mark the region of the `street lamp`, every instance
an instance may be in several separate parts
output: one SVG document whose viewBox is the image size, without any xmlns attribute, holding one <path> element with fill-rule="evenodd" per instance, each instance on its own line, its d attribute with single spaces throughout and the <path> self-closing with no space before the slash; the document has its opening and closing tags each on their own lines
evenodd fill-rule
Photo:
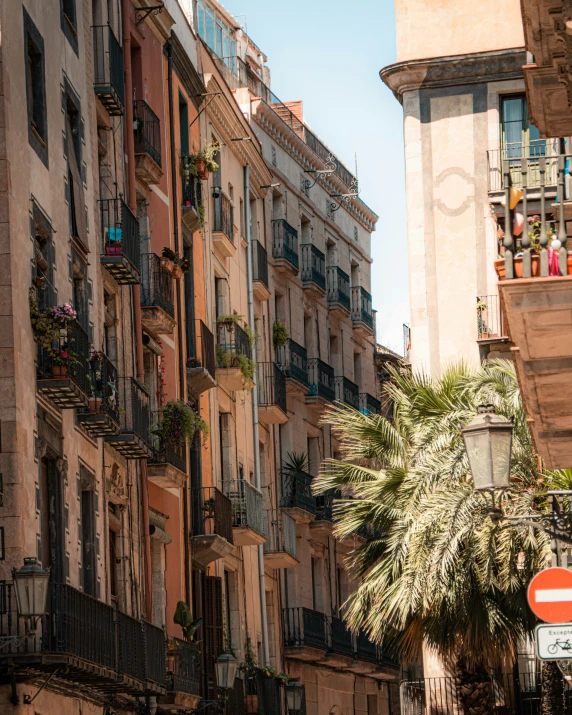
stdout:
<svg viewBox="0 0 572 715">
<path fill-rule="evenodd" d="M 461 430 L 464 440 L 474 484 L 476 490 L 483 491 L 508 488 L 510 484 L 510 474 L 513 422 L 495 413 L 494 405 L 480 405 L 477 409 L 477 414 L 473 420 Z"/>
<path fill-rule="evenodd" d="M 227 696 L 227 691 L 233 688 L 238 664 L 237 660 L 230 651 L 225 651 L 215 660 L 215 669 L 217 686 L 222 690 L 223 700 L 226 700 Z"/>
<path fill-rule="evenodd" d="M 36 557 L 24 558 L 24 564 L 20 569 L 12 571 L 18 616 L 28 620 L 26 635 L 31 636 L 35 635 L 38 622 L 45 615 L 47 600 L 50 569 L 43 569 Z"/>
<path fill-rule="evenodd" d="M 299 715 L 302 708 L 303 697 L 304 693 L 304 686 L 295 679 L 291 679 L 285 686 L 287 705 L 289 715 Z"/>
</svg>

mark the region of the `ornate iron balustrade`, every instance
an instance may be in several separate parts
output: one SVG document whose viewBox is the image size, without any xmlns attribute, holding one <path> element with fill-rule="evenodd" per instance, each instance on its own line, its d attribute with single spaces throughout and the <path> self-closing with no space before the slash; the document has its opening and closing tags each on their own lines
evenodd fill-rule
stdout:
<svg viewBox="0 0 572 715">
<path fill-rule="evenodd" d="M 202 528 L 204 534 L 215 534 L 220 536 L 226 540 L 230 545 L 234 543 L 232 527 L 233 527 L 233 509 L 231 500 L 226 496 L 216 487 L 204 487 L 202 490 Z"/>
<path fill-rule="evenodd" d="M 191 354 L 187 361 L 187 367 L 192 368 L 202 367 L 207 369 L 211 376 L 215 375 L 216 364 L 215 351 L 215 342 L 213 333 L 208 328 L 202 320 L 197 319 L 195 324 L 199 328 L 193 335 L 194 348 L 189 351 Z"/>
<path fill-rule="evenodd" d="M 105 199 L 99 201 L 101 218 L 101 223 L 103 243 L 102 248 L 102 258 L 110 258 L 125 257 L 138 274 L 140 270 L 140 250 L 139 223 L 137 218 L 131 211 L 121 197 L 117 199 Z"/>
<path fill-rule="evenodd" d="M 358 659 L 374 663 L 378 663 L 380 659 L 380 654 L 378 645 L 369 639 L 369 638 L 364 632 L 359 632 L 355 638 L 355 655 Z"/>
<path fill-rule="evenodd" d="M 200 215 L 200 207 L 202 203 L 202 183 L 200 179 L 187 171 L 182 171 L 182 203 L 183 209 L 192 208 Z M 186 157 L 182 157 L 184 160 Z"/>
<path fill-rule="evenodd" d="M 94 90 L 110 115 L 122 115 L 125 103 L 124 92 L 124 69 L 122 49 L 109 24 L 101 26 L 93 26 L 94 72 Z"/>
<path fill-rule="evenodd" d="M 351 308 L 350 293 L 350 277 L 338 266 L 327 266 L 327 297 L 328 303 L 337 303 L 350 312 Z"/>
<path fill-rule="evenodd" d="M 281 347 L 277 351 L 277 360 L 278 364 L 286 376 L 294 379 L 306 387 L 308 386 L 308 361 L 306 348 L 289 339 L 287 344 Z"/>
<path fill-rule="evenodd" d="M 232 527 L 252 528 L 260 534 L 265 534 L 264 523 L 264 515 L 263 511 L 264 497 L 262 493 L 251 484 L 243 479 L 229 481 L 224 488 L 226 495 L 231 500 L 232 516 Z"/>
<path fill-rule="evenodd" d="M 136 100 L 134 103 L 134 127 L 135 149 L 135 154 L 148 154 L 159 167 L 161 167 L 161 135 L 160 120 L 147 103 L 143 100 Z"/>
<path fill-rule="evenodd" d="M 88 395 L 90 390 L 89 373 L 89 339 L 87 333 L 76 319 L 68 323 L 63 334 L 53 342 L 51 352 L 44 349 L 38 350 L 38 380 L 43 380 L 48 378 L 65 379 L 70 378 L 84 395 Z"/>
<path fill-rule="evenodd" d="M 186 457 L 187 447 L 185 441 L 180 445 L 175 445 L 162 437 L 161 430 L 163 419 L 163 410 L 160 410 L 151 412 L 151 419 L 150 442 L 153 449 L 153 456 L 151 460 L 154 463 L 169 463 L 178 469 L 182 472 L 186 472 Z"/>
<path fill-rule="evenodd" d="M 312 244 L 302 244 L 301 248 L 302 256 L 302 264 L 301 277 L 303 282 L 310 282 L 314 284 L 324 292 L 326 288 L 325 254 Z"/>
<path fill-rule="evenodd" d="M 165 688 L 167 683 L 166 664 L 166 638 L 163 630 L 144 621 L 136 619 L 117 611 L 117 622 L 119 637 L 119 671 L 139 681 L 146 682 L 151 681 Z"/>
<path fill-rule="evenodd" d="M 316 396 L 321 397 L 333 403 L 336 398 L 334 369 L 319 358 L 312 358 L 308 360 L 309 383 L 308 396 Z"/>
<path fill-rule="evenodd" d="M 170 638 L 168 643 L 167 664 L 168 682 L 167 686 L 169 691 L 186 693 L 196 695 L 200 695 L 200 653 L 198 644 L 194 642 L 184 641 L 177 638 Z"/>
<path fill-rule="evenodd" d="M 150 441 L 150 399 L 148 393 L 135 378 L 129 377 L 119 378 L 119 391 L 120 423 L 121 433 L 134 434 L 138 435 L 147 445 Z"/>
<path fill-rule="evenodd" d="M 539 158 L 545 159 L 546 165 L 546 183 L 551 187 L 554 195 L 557 182 L 558 166 L 558 153 L 557 140 L 535 140 L 528 145 L 518 142 L 510 143 L 501 149 L 487 150 L 488 184 L 488 192 L 499 192 L 505 190 L 507 178 L 503 170 L 503 163 L 506 159 L 509 163 L 510 185 L 520 189 L 523 185 L 522 160 L 526 160 L 530 165 L 530 170 L 527 177 L 527 187 L 532 188 L 540 186 Z"/>
<path fill-rule="evenodd" d="M 315 496 L 316 504 L 316 519 L 319 520 L 333 522 L 333 514 L 334 492 Z"/>
<path fill-rule="evenodd" d="M 285 259 L 297 270 L 299 266 L 298 243 L 298 232 L 284 219 L 272 219 L 273 241 L 273 257 L 276 259 Z"/>
<path fill-rule="evenodd" d="M 88 366 L 88 388 L 89 406 L 84 410 L 77 411 L 77 419 L 91 435 L 97 437 L 115 433 L 119 430 L 120 421 L 119 404 L 119 390 L 118 373 L 115 366 L 104 353 L 98 352 L 96 359 L 90 358 Z"/>
<path fill-rule="evenodd" d="M 141 305 L 147 307 L 158 307 L 164 310 L 167 314 L 173 318 L 175 317 L 174 301 L 174 280 L 171 275 L 161 268 L 161 261 L 160 257 L 153 253 L 141 254 Z"/>
<path fill-rule="evenodd" d="M 382 412 L 382 406 L 379 400 L 368 393 L 360 393 L 359 398 L 360 408 L 360 412 L 365 415 L 375 414 L 380 416 Z"/>
<path fill-rule="evenodd" d="M 233 323 L 231 328 L 225 324 L 221 323 L 217 323 L 217 367 L 226 367 L 233 366 L 234 359 L 239 353 L 250 358 L 251 352 L 250 340 L 246 331 L 239 326 L 238 323 Z M 224 364 L 226 356 L 230 356 L 230 365 Z"/>
<path fill-rule="evenodd" d="M 354 641 L 352 632 L 350 631 L 342 618 L 334 617 L 330 617 L 331 650 L 336 653 L 344 654 L 350 656 L 354 656 Z"/>
<path fill-rule="evenodd" d="M 478 296 L 476 308 L 477 314 L 477 330 L 478 340 L 506 338 L 505 326 L 499 296 L 497 295 Z"/>
<path fill-rule="evenodd" d="M 279 367 L 274 363 L 266 362 L 257 364 L 258 405 L 265 406 L 276 405 L 282 409 L 285 414 L 287 411 L 286 376 Z"/>
<path fill-rule="evenodd" d="M 313 495 L 311 490 L 312 476 L 304 471 L 296 470 L 283 466 L 281 471 L 282 479 L 282 506 L 289 508 L 299 508 L 314 514 L 316 513 L 316 499 Z"/>
<path fill-rule="evenodd" d="M 213 232 L 223 232 L 231 242 L 234 243 L 233 214 L 231 203 L 229 198 L 223 194 L 221 192 L 218 197 L 214 199 L 214 219 Z"/>
<path fill-rule="evenodd" d="M 360 407 L 359 398 L 359 386 L 353 382 L 344 376 L 345 377 L 339 376 L 341 377 L 336 377 L 337 399 L 354 408 L 358 411 Z"/>
<path fill-rule="evenodd" d="M 285 513 L 281 510 L 271 509 L 267 509 L 265 519 L 267 541 L 264 543 L 264 552 L 285 552 L 297 559 L 296 524 L 295 520 L 289 514 Z"/>
<path fill-rule="evenodd" d="M 327 622 L 325 614 L 306 608 L 300 607 L 284 609 L 284 647 L 309 646 L 324 649 L 328 648 Z"/>
<path fill-rule="evenodd" d="M 374 328 L 374 321 L 372 309 L 372 296 L 362 286 L 354 286 L 351 288 L 352 298 L 352 321 L 365 324 L 372 332 Z"/>
<path fill-rule="evenodd" d="M 267 252 L 263 245 L 257 240 L 253 240 L 253 279 L 261 282 L 267 288 L 269 287 L 268 272 L 268 261 Z"/>
</svg>

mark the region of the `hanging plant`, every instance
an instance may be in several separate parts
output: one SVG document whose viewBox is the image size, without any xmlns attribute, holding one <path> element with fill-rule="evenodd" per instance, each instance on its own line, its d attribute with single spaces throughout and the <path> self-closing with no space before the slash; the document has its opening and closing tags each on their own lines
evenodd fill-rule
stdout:
<svg viewBox="0 0 572 715">
<path fill-rule="evenodd" d="M 162 415 L 162 419 L 160 425 L 154 432 L 158 437 L 160 442 L 160 449 L 164 449 L 165 445 L 179 451 L 184 445 L 186 441 L 192 442 L 196 432 L 198 431 L 202 433 L 205 440 L 208 436 L 210 430 L 208 425 L 202 417 L 192 409 L 190 405 L 185 403 L 181 400 L 175 400 L 167 403 Z"/>
<path fill-rule="evenodd" d="M 287 344 L 290 336 L 288 330 L 286 326 L 283 322 L 276 318 L 273 325 L 273 344 L 275 348 L 281 347 Z"/>
</svg>

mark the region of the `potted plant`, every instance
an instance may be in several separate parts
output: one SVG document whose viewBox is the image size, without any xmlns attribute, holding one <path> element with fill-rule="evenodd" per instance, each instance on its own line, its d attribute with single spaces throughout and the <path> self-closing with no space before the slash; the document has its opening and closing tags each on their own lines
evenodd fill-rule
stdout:
<svg viewBox="0 0 572 715">
<path fill-rule="evenodd" d="M 196 432 L 202 433 L 204 440 L 208 437 L 209 427 L 205 420 L 188 404 L 179 399 L 167 403 L 162 414 L 162 419 L 159 425 L 154 431 L 159 441 L 159 452 L 164 451 L 166 446 L 170 446 L 173 450 L 178 451 L 183 447 L 186 441 L 192 442 Z"/>
<path fill-rule="evenodd" d="M 489 336 L 488 328 L 485 322 L 483 317 L 483 313 L 487 310 L 487 305 L 484 301 L 478 300 L 477 301 L 478 330 L 479 338 L 482 339 L 487 339 Z"/>
<path fill-rule="evenodd" d="M 275 348 L 281 347 L 287 344 L 289 338 L 289 334 L 288 330 L 286 326 L 283 322 L 276 318 L 273 325 L 273 344 Z"/>
<path fill-rule="evenodd" d="M 50 365 L 51 375 L 54 377 L 65 376 L 67 375 L 67 371 L 71 356 L 68 350 L 58 348 L 52 350 L 50 356 Z"/>
<path fill-rule="evenodd" d="M 161 266 L 167 273 L 172 273 L 174 265 L 174 260 L 176 256 L 175 252 L 171 248 L 165 247 L 162 252 L 161 262 Z"/>
<path fill-rule="evenodd" d="M 214 155 L 219 151 L 220 147 L 219 143 L 213 140 L 203 151 L 191 157 L 193 163 L 197 171 L 198 176 L 203 180 L 207 180 L 210 172 L 215 173 L 219 167 L 218 164 L 214 160 Z"/>
<path fill-rule="evenodd" d="M 177 254 L 175 254 L 174 263 L 173 269 L 171 274 L 174 279 L 179 280 L 182 278 L 183 274 L 187 273 L 190 269 L 190 265 L 188 259 L 182 258 Z"/>
<path fill-rule="evenodd" d="M 225 327 L 229 332 L 233 332 L 235 324 L 240 320 L 242 320 L 242 316 L 235 314 L 221 314 L 217 316 L 217 324 Z"/>
<path fill-rule="evenodd" d="M 35 288 L 42 290 L 45 288 L 45 277 L 39 275 L 34 278 L 33 284 L 34 283 Z"/>
</svg>

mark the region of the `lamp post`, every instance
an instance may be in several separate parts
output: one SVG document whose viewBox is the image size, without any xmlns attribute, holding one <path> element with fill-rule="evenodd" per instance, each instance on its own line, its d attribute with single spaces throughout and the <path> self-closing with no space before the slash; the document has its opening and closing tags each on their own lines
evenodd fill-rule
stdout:
<svg viewBox="0 0 572 715">
<path fill-rule="evenodd" d="M 24 558 L 24 564 L 19 570 L 13 569 L 12 573 L 18 616 L 27 620 L 26 635 L 31 636 L 35 635 L 39 620 L 45 615 L 47 600 L 50 569 L 43 569 L 36 557 Z"/>
<path fill-rule="evenodd" d="M 298 682 L 298 679 L 290 679 L 288 683 L 285 686 L 287 705 L 289 715 L 299 715 L 302 708 L 303 697 L 304 693 L 304 686 Z"/>
<path fill-rule="evenodd" d="M 223 705 L 223 713 L 226 708 L 226 702 L 228 698 L 228 691 L 233 688 L 237 670 L 238 662 L 231 652 L 227 650 L 222 653 L 215 661 L 215 670 L 217 686 L 222 692 L 221 697 Z"/>
</svg>

